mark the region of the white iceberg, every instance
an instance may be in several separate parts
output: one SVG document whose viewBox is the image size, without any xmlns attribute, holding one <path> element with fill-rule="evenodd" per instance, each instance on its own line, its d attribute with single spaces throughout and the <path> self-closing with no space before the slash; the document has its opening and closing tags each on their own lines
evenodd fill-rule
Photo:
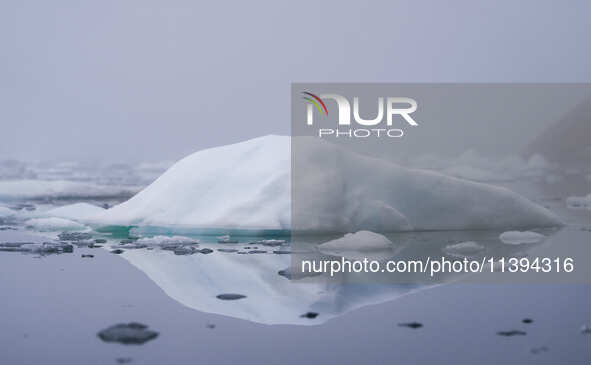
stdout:
<svg viewBox="0 0 591 365">
<path fill-rule="evenodd" d="M 380 234 L 369 231 L 359 231 L 355 233 L 348 233 L 343 237 L 323 243 L 318 246 L 319 250 L 336 252 L 341 251 L 371 251 L 388 249 L 392 247 L 392 242 L 386 237 Z"/>
<path fill-rule="evenodd" d="M 546 237 L 539 233 L 534 232 L 530 231 L 508 231 L 501 234 L 499 238 L 503 243 L 510 244 L 523 244 L 536 243 L 541 241 Z"/>
<path fill-rule="evenodd" d="M 347 232 L 365 230 L 380 232 L 418 230 L 478 229 L 555 226 L 561 224 L 560 220 L 548 210 L 507 189 L 463 180 L 432 172 L 405 168 L 389 162 L 357 154 L 318 139 L 302 139 L 278 136 L 266 136 L 235 144 L 199 151 L 179 161 L 150 185 L 129 200 L 94 217 L 98 224 L 172 226 L 185 226 L 213 228 L 269 229 L 333 232 Z M 290 143 L 305 143 L 298 151 L 295 170 L 300 175 L 296 178 L 293 223 L 292 219 Z"/>
<path fill-rule="evenodd" d="M 53 217 L 51 218 L 36 218 L 27 220 L 25 223 L 26 226 L 29 226 L 36 230 L 41 231 L 83 230 L 88 229 L 85 225 L 66 219 Z"/>
</svg>

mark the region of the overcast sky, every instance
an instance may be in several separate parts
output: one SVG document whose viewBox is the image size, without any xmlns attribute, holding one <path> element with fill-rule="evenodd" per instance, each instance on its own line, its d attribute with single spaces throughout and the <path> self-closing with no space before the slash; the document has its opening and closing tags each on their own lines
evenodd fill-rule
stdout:
<svg viewBox="0 0 591 365">
<path fill-rule="evenodd" d="M 128 162 L 176 159 L 205 147 L 229 143 L 264 134 L 290 134 L 289 90 L 292 81 L 427 82 L 517 82 L 591 82 L 591 55 L 588 37 L 591 24 L 591 3 L 587 1 L 470 1 L 233 1 L 14 1 L 0 2 L 0 159 L 50 160 L 123 161 Z"/>
</svg>

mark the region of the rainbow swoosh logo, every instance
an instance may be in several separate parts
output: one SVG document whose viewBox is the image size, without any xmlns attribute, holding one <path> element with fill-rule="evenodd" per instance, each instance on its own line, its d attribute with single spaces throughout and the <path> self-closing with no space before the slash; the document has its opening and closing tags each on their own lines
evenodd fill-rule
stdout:
<svg viewBox="0 0 591 365">
<path fill-rule="evenodd" d="M 303 99 L 308 101 L 314 105 L 316 106 L 320 113 L 325 113 L 323 114 L 328 115 L 328 111 L 326 106 L 322 99 L 316 95 L 312 93 L 308 92 L 302 92 L 305 96 L 304 95 Z"/>
</svg>

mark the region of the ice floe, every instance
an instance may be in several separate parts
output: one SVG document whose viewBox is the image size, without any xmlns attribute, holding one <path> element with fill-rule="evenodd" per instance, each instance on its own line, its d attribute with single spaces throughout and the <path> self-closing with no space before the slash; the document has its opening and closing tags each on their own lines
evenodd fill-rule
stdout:
<svg viewBox="0 0 591 365">
<path fill-rule="evenodd" d="M 140 238 L 135 242 L 138 244 L 153 246 L 184 245 L 200 243 L 198 239 L 182 236 L 172 236 L 156 235 L 158 236 Z"/>
<path fill-rule="evenodd" d="M 276 229 L 289 229 L 326 232 L 344 232 L 367 230 L 379 232 L 413 230 L 506 228 L 554 226 L 562 222 L 548 210 L 507 189 L 450 177 L 435 172 L 410 169 L 388 162 L 342 150 L 332 144 L 315 139 L 306 140 L 298 159 L 305 167 L 306 178 L 302 180 L 292 223 L 290 137 L 266 136 L 235 144 L 199 151 L 179 161 L 154 182 L 128 201 L 105 211 L 94 218 L 98 224 L 170 226 L 187 226 L 213 228 Z M 535 168 L 543 163 L 535 160 L 530 163 Z"/>
<path fill-rule="evenodd" d="M 546 237 L 539 233 L 534 232 L 530 231 L 508 231 L 501 234 L 499 238 L 503 243 L 510 244 L 523 244 L 536 243 L 542 241 Z"/>
<path fill-rule="evenodd" d="M 127 324 L 123 323 L 114 325 L 98 332 L 97 336 L 102 340 L 106 342 L 116 342 L 124 344 L 142 344 L 159 336 L 159 333 L 155 331 L 149 330 L 147 326 L 140 323 L 132 322 Z"/>
</svg>

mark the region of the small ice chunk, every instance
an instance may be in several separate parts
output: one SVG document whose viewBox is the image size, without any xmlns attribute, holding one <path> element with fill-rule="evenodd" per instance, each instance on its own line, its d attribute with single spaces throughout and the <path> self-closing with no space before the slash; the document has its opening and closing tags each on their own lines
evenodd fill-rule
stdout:
<svg viewBox="0 0 591 365">
<path fill-rule="evenodd" d="M 37 230 L 42 231 L 48 231 L 71 230 L 83 230 L 87 228 L 84 225 L 67 219 L 53 217 L 51 218 L 38 218 L 27 220 L 25 223 L 26 226 L 30 226 Z"/>
<path fill-rule="evenodd" d="M 65 241 L 85 241 L 91 239 L 91 234 L 84 232 L 63 232 L 58 235 L 58 239 Z"/>
<path fill-rule="evenodd" d="M 507 244 L 511 244 L 515 245 L 520 244 L 536 243 L 541 241 L 546 237 L 543 235 L 535 232 L 529 231 L 509 231 L 502 233 L 499 237 L 502 242 Z"/>
<path fill-rule="evenodd" d="M 326 242 L 319 245 L 319 249 L 326 251 L 368 251 L 383 250 L 391 248 L 392 242 L 386 237 L 380 234 L 369 231 L 359 231 L 355 233 L 347 233 L 344 237 Z"/>
<path fill-rule="evenodd" d="M 286 243 L 286 240 L 276 239 L 264 239 L 266 240 L 261 240 L 253 242 L 256 244 L 260 244 L 264 246 L 269 246 L 273 247 L 274 246 L 278 246 L 282 245 Z"/>
<path fill-rule="evenodd" d="M 218 243 L 226 244 L 227 243 L 238 243 L 238 240 L 234 239 L 231 239 L 231 237 L 228 233 L 227 235 L 224 235 L 216 237 L 218 239 Z"/>
<path fill-rule="evenodd" d="M 141 238 L 136 241 L 137 244 L 142 244 L 150 246 L 158 246 L 179 245 L 194 244 L 199 243 L 199 240 L 191 238 L 184 236 L 172 236 L 156 235 L 158 236 Z"/>
<path fill-rule="evenodd" d="M 118 342 L 124 344 L 142 344 L 157 337 L 159 333 L 154 331 L 148 330 L 148 326 L 140 323 L 131 322 L 127 324 L 117 324 L 101 331 L 97 334 L 100 339 L 106 342 Z"/>
<path fill-rule="evenodd" d="M 484 251 L 485 247 L 473 241 L 468 241 L 466 242 L 462 242 L 455 244 L 449 245 L 444 248 L 445 252 L 452 255 L 468 255 L 466 256 L 474 255 L 478 253 Z"/>
<path fill-rule="evenodd" d="M 132 242 L 128 243 L 123 243 L 116 245 L 111 246 L 111 248 L 118 249 L 139 249 L 148 247 L 148 245 L 135 242 Z"/>
<path fill-rule="evenodd" d="M 177 255 L 190 255 L 197 252 L 195 248 L 199 242 L 199 240 L 183 236 L 172 236 L 156 235 L 158 236 L 142 238 L 136 241 L 129 246 L 128 245 L 118 246 L 120 248 L 141 248 L 148 247 L 148 249 L 153 249 L 155 245 L 163 250 L 172 251 Z"/>
<path fill-rule="evenodd" d="M 192 246 L 184 245 L 186 246 L 180 246 L 174 249 L 173 251 L 175 255 L 190 255 L 196 252 L 195 248 Z"/>
</svg>

